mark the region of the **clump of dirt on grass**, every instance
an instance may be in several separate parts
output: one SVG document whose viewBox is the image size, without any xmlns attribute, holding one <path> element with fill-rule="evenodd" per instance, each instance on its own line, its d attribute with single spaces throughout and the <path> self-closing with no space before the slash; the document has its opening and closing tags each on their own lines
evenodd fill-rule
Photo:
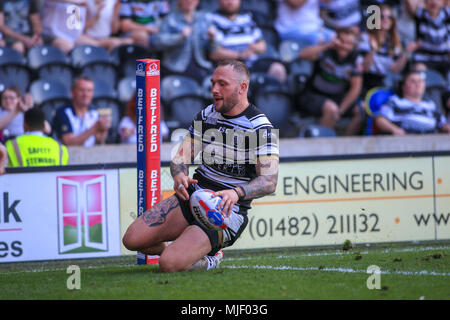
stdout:
<svg viewBox="0 0 450 320">
<path fill-rule="evenodd" d="M 345 251 L 347 251 L 353 248 L 353 246 L 350 240 L 345 240 L 343 244 L 342 250 Z"/>
</svg>

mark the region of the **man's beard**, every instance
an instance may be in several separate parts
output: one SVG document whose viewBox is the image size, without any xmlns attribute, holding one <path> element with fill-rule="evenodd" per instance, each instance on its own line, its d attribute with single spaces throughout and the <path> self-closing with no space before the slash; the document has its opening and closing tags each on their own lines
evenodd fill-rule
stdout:
<svg viewBox="0 0 450 320">
<path fill-rule="evenodd" d="M 229 112 L 237 105 L 239 101 L 237 89 L 229 98 L 225 99 L 222 100 L 222 107 L 220 111 L 218 111 L 222 114 L 225 114 Z"/>
<path fill-rule="evenodd" d="M 222 15 L 228 17 L 232 16 L 239 13 L 240 11 L 239 7 L 238 9 L 232 11 L 223 9 L 219 9 L 218 12 Z"/>
</svg>

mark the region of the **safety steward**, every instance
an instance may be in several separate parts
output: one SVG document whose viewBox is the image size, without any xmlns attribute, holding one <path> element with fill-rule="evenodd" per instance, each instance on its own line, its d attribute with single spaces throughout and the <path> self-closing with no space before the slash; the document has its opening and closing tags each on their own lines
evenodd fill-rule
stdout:
<svg viewBox="0 0 450 320">
<path fill-rule="evenodd" d="M 25 134 L 13 139 L 6 141 L 6 147 L 8 152 L 9 162 L 9 166 L 14 167 L 54 166 L 61 165 L 67 165 L 69 157 L 67 147 L 54 139 L 45 135 L 45 115 L 41 109 L 35 107 L 26 111 L 24 115 L 24 128 Z"/>
</svg>

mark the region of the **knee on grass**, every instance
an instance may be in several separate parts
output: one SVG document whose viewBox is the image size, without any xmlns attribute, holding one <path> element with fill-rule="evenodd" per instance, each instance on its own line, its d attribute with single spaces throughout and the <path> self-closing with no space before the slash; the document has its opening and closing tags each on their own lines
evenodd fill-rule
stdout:
<svg viewBox="0 0 450 320">
<path fill-rule="evenodd" d="M 160 258 L 159 261 L 159 266 L 161 271 L 164 272 L 174 272 L 185 271 L 190 266 L 185 266 L 180 260 L 175 257 L 163 253 Z"/>
</svg>

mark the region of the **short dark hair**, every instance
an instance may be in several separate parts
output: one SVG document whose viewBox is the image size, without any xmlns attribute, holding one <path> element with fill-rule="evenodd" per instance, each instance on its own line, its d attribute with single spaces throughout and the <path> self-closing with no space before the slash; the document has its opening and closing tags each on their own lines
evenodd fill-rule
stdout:
<svg viewBox="0 0 450 320">
<path fill-rule="evenodd" d="M 242 62 L 238 60 L 225 60 L 218 62 L 218 63 L 217 67 L 228 66 L 232 66 L 233 70 L 242 75 L 246 78 L 247 81 L 251 80 L 250 79 L 250 73 L 248 67 Z"/>
<path fill-rule="evenodd" d="M 413 68 L 409 69 L 407 69 L 404 73 L 403 78 L 403 82 L 405 82 L 408 77 L 413 74 L 418 74 L 422 76 L 425 80 L 425 71 L 420 70 Z"/>
<path fill-rule="evenodd" d="M 81 75 L 73 79 L 71 89 L 73 89 L 77 84 L 80 80 L 82 80 L 89 81 L 94 83 L 94 80 L 90 77 L 86 75 Z"/>
<path fill-rule="evenodd" d="M 29 109 L 24 113 L 24 122 L 28 127 L 31 130 L 36 131 L 40 131 L 44 129 L 45 127 L 45 115 L 43 111 L 39 108 L 38 107 L 34 107 Z"/>
</svg>

